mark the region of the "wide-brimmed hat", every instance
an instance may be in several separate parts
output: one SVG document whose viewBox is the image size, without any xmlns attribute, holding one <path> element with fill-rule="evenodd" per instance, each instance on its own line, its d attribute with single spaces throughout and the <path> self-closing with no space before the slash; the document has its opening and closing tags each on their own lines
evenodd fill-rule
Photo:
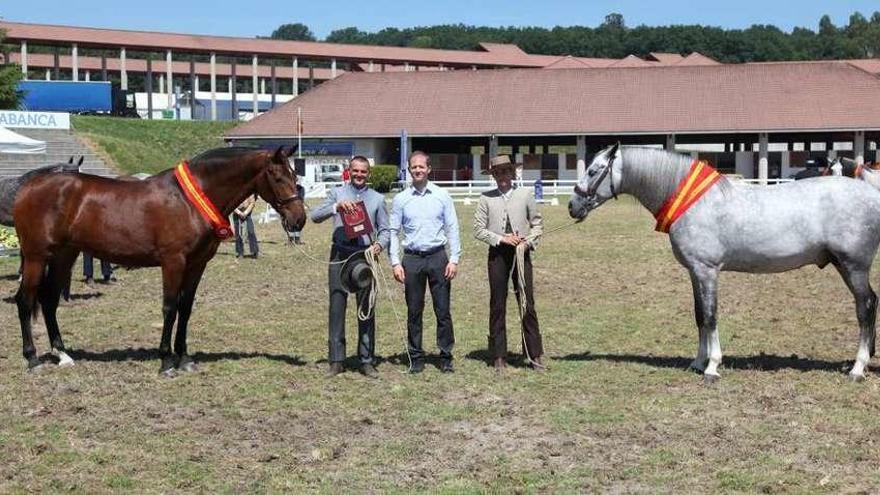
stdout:
<svg viewBox="0 0 880 495">
<path fill-rule="evenodd" d="M 488 170 L 483 170 L 483 174 L 491 174 L 498 170 L 507 168 L 511 171 L 516 170 L 508 155 L 499 155 L 489 160 Z"/>
<path fill-rule="evenodd" d="M 366 260 L 363 251 L 354 255 L 345 262 L 340 271 L 340 281 L 344 289 L 350 293 L 356 293 L 364 289 L 369 288 L 374 279 L 370 268 Z"/>
</svg>

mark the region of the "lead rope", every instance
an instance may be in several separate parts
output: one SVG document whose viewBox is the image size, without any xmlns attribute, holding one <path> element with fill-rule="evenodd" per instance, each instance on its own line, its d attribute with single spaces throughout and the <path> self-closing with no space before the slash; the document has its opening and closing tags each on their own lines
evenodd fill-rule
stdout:
<svg viewBox="0 0 880 495">
<path fill-rule="evenodd" d="M 364 256 L 373 276 L 373 280 L 367 300 L 368 301 L 366 313 L 359 304 L 358 315 L 359 320 L 363 321 L 369 318 L 374 312 L 377 296 L 379 291 L 378 282 L 380 278 L 375 276 L 377 272 L 380 274 L 383 285 L 394 315 L 399 330 L 404 337 L 406 353 L 409 364 L 406 373 L 412 368 L 412 361 L 408 351 L 408 345 L 407 334 L 403 325 L 394 300 L 392 296 L 392 290 L 384 270 L 382 269 L 377 256 L 369 249 L 357 251 L 343 260 L 331 261 L 322 260 L 311 255 L 303 249 L 301 245 L 295 245 L 305 257 L 315 262 L 327 265 L 343 264 L 359 253 L 364 252 Z"/>
<path fill-rule="evenodd" d="M 576 220 L 544 232 L 540 235 L 530 235 L 526 237 L 526 242 L 519 243 L 516 247 L 515 265 L 517 273 L 517 293 L 519 296 L 519 315 L 522 343 L 526 362 L 535 368 L 546 370 L 547 366 L 533 360 L 529 352 L 525 336 L 524 320 L 528 309 L 525 286 L 525 254 L 530 242 L 537 239 L 542 236 L 576 225 L 580 221 Z"/>
</svg>

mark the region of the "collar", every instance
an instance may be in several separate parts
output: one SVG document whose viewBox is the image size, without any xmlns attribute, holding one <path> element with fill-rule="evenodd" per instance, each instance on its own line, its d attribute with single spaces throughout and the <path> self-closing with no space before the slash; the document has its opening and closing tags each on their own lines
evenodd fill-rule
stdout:
<svg viewBox="0 0 880 495">
<path fill-rule="evenodd" d="M 201 188 L 198 182 L 189 169 L 188 162 L 185 160 L 179 163 L 175 169 L 174 174 L 188 201 L 211 226 L 217 239 L 223 240 L 231 238 L 233 234 L 228 219 L 220 213 L 220 212 L 207 196 Z"/>
<path fill-rule="evenodd" d="M 427 194 L 432 192 L 434 187 L 435 187 L 431 181 L 427 181 L 425 188 L 420 192 L 414 185 L 409 186 L 412 190 L 412 195 L 423 196 Z"/>
<path fill-rule="evenodd" d="M 688 173 L 680 182 L 674 192 L 668 197 L 655 216 L 657 222 L 654 230 L 661 232 L 668 233 L 673 223 L 701 198 L 722 176 L 705 161 L 694 160 Z"/>
</svg>

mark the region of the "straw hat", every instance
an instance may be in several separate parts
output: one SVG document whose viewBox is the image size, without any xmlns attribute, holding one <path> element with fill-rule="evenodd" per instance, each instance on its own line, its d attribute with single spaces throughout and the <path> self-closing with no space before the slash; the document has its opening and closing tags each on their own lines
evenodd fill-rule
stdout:
<svg viewBox="0 0 880 495">
<path fill-rule="evenodd" d="M 508 155 L 500 155 L 490 159 L 489 164 L 489 169 L 482 172 L 485 174 L 491 174 L 495 171 L 505 168 L 509 168 L 512 172 L 515 168 Z"/>
</svg>

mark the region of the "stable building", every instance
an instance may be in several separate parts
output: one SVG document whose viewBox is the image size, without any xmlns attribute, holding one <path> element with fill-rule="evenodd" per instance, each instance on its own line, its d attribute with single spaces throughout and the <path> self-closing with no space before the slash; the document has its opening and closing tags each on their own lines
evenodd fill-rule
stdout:
<svg viewBox="0 0 880 495">
<path fill-rule="evenodd" d="M 632 56 L 609 67 L 586 67 L 575 61 L 562 61 L 553 68 L 474 71 L 346 73 L 230 131 L 225 138 L 232 143 L 266 146 L 296 143 L 299 136 L 310 150 L 326 146 L 341 147 L 381 163 L 399 163 L 401 144 L 408 150 L 419 149 L 431 154 L 435 180 L 467 180 L 476 177 L 492 155 L 510 153 L 524 169 L 524 179 L 573 179 L 581 175 L 592 154 L 613 142 L 677 149 L 711 161 L 720 171 L 763 180 L 788 176 L 810 164 L 814 156 L 845 155 L 861 163 L 877 161 L 877 143 L 880 139 L 880 115 L 876 102 L 880 100 L 880 63 L 871 60 L 720 64 L 707 58 L 692 57 L 691 63 L 654 64 Z"/>
</svg>

